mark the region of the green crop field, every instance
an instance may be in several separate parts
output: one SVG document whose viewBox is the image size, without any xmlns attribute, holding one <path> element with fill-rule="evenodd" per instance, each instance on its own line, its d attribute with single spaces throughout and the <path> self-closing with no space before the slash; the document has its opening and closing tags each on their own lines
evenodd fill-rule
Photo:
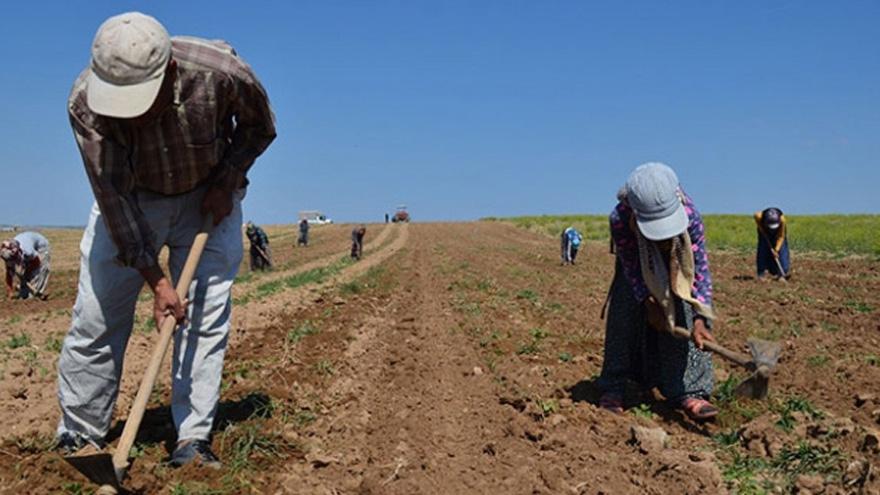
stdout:
<svg viewBox="0 0 880 495">
<path fill-rule="evenodd" d="M 880 215 L 787 215 L 790 247 L 795 252 L 820 252 L 837 256 L 854 255 L 866 255 L 880 257 Z M 549 235 L 559 235 L 567 226 L 574 226 L 589 240 L 608 242 L 608 221 L 605 215 L 544 215 L 501 218 L 490 217 L 482 220 L 509 222 L 519 227 Z M 756 229 L 752 215 L 706 214 L 704 218 L 708 242 L 712 249 L 752 251 L 756 244 Z"/>
</svg>

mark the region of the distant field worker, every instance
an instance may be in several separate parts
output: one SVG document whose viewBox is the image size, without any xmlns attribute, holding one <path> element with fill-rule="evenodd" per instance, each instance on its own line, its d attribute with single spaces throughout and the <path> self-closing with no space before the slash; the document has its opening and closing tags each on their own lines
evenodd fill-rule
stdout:
<svg viewBox="0 0 880 495">
<path fill-rule="evenodd" d="M 354 259 L 358 260 L 361 258 L 363 250 L 363 240 L 366 232 L 366 228 L 363 224 L 359 226 L 354 228 L 351 234 L 352 239 L 351 256 Z"/>
<path fill-rule="evenodd" d="M 692 201 L 681 189 L 675 171 L 662 163 L 647 163 L 635 169 L 626 182 L 626 202 L 620 201 L 610 215 L 610 229 L 617 253 L 614 279 L 609 294 L 603 368 L 597 384 L 602 391 L 600 406 L 614 412 L 623 412 L 623 394 L 626 381 L 632 379 L 649 389 L 656 386 L 668 401 L 694 419 L 703 420 L 714 417 L 719 411 L 708 401 L 714 385 L 713 367 L 709 352 L 702 352 L 703 342 L 714 340 L 710 332 L 715 315 L 712 306 L 712 285 L 705 243 L 704 227 L 701 218 Z M 675 339 L 668 331 L 673 324 L 692 331 L 692 340 Z"/>
<path fill-rule="evenodd" d="M 246 225 L 246 234 L 250 242 L 250 267 L 252 271 L 259 270 L 267 270 L 272 267 L 271 254 L 271 250 L 268 237 L 263 229 L 249 221 Z"/>
<path fill-rule="evenodd" d="M 6 297 L 11 299 L 17 297 L 23 299 L 33 297 L 44 299 L 48 297 L 47 290 L 50 272 L 50 248 L 48 240 L 41 234 L 34 232 L 24 232 L 11 239 L 0 243 L 0 256 L 3 260 L 5 265 Z M 15 282 L 18 277 L 18 286 L 16 291 Z"/>
<path fill-rule="evenodd" d="M 790 275 L 790 254 L 787 240 L 786 221 L 783 213 L 779 208 L 771 207 L 755 214 L 758 237 L 756 259 L 758 277 L 763 277 L 769 274 L 776 277 L 787 279 Z"/>
<path fill-rule="evenodd" d="M 573 227 L 568 227 L 561 233 L 561 251 L 562 265 L 569 264 L 574 264 L 582 241 L 582 235 Z"/>
<path fill-rule="evenodd" d="M 298 225 L 299 234 L 297 244 L 299 246 L 308 246 L 308 242 L 309 230 L 310 226 L 308 220 L 304 218 L 305 219 L 301 219 Z"/>
</svg>

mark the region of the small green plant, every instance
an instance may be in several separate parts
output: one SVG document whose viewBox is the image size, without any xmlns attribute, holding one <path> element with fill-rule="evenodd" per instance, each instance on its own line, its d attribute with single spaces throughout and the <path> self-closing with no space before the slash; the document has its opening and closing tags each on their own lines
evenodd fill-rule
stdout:
<svg viewBox="0 0 880 495">
<path fill-rule="evenodd" d="M 538 296 L 536 292 L 530 289 L 524 289 L 516 292 L 516 297 L 520 299 L 524 299 L 534 303 L 538 300 Z"/>
<path fill-rule="evenodd" d="M 812 368 L 824 367 L 829 362 L 831 358 L 827 355 L 823 354 L 818 354 L 809 357 L 807 361 L 807 365 Z"/>
<path fill-rule="evenodd" d="M 333 375 L 335 371 L 332 364 L 329 360 L 323 359 L 325 360 L 321 360 L 315 364 L 315 369 L 317 373 L 321 375 L 328 376 Z"/>
<path fill-rule="evenodd" d="M 308 409 L 300 409 L 293 414 L 293 419 L 296 424 L 301 427 L 306 426 L 314 422 L 317 418 L 316 414 L 312 411 Z"/>
<path fill-rule="evenodd" d="M 530 334 L 535 341 L 540 341 L 548 337 L 549 333 L 545 330 L 541 328 L 535 328 L 530 331 Z"/>
<path fill-rule="evenodd" d="M 786 446 L 771 462 L 773 467 L 782 471 L 791 478 L 801 474 L 822 474 L 826 475 L 839 473 L 839 465 L 843 458 L 842 454 L 837 449 L 810 444 L 805 441 L 800 441 L 796 447 Z"/>
<path fill-rule="evenodd" d="M 870 354 L 865 357 L 865 363 L 871 366 L 880 366 L 880 356 L 879 356 L 875 354 Z"/>
<path fill-rule="evenodd" d="M 27 334 L 22 332 L 9 338 L 6 343 L 7 347 L 11 349 L 15 349 L 27 346 L 31 344 L 30 336 Z"/>
<path fill-rule="evenodd" d="M 289 344 L 296 344 L 305 337 L 309 335 L 313 335 L 319 333 L 319 329 L 315 327 L 309 322 L 305 322 L 295 328 L 289 331 L 286 336 L 286 342 Z"/>
<path fill-rule="evenodd" d="M 712 437 L 714 442 L 718 445 L 722 447 L 729 447 L 737 445 L 739 442 L 739 434 L 737 429 L 735 428 L 729 430 L 720 432 L 716 434 Z"/>
<path fill-rule="evenodd" d="M 836 333 L 841 328 L 837 325 L 829 322 L 823 321 L 822 321 L 820 325 L 823 330 L 832 333 Z"/>
<path fill-rule="evenodd" d="M 813 419 L 820 419 L 825 416 L 821 411 L 816 408 L 809 400 L 798 396 L 786 398 L 777 408 L 777 412 L 780 416 L 776 423 L 778 427 L 786 431 L 791 431 L 794 427 L 796 422 L 793 412 L 800 412 Z"/>
<path fill-rule="evenodd" d="M 7 324 L 10 325 L 14 325 L 22 321 L 22 316 L 20 315 L 13 315 L 7 319 Z"/>
<path fill-rule="evenodd" d="M 59 353 L 61 351 L 63 340 L 58 337 L 50 337 L 46 339 L 44 345 L 44 349 L 48 352 L 55 354 Z"/>
<path fill-rule="evenodd" d="M 652 410 L 650 404 L 642 403 L 635 407 L 630 409 L 630 413 L 634 416 L 638 418 L 648 419 L 651 420 L 655 418 L 655 414 Z"/>
<path fill-rule="evenodd" d="M 36 350 L 32 349 L 27 349 L 24 354 L 25 362 L 28 367 L 33 368 L 37 367 L 38 363 L 38 355 Z"/>
<path fill-rule="evenodd" d="M 559 402 L 555 399 L 550 399 L 544 400 L 538 399 L 537 403 L 544 417 L 546 417 L 554 413 L 558 412 L 559 408 Z"/>
<path fill-rule="evenodd" d="M 541 341 L 548 337 L 549 333 L 545 330 L 541 328 L 535 328 L 530 331 L 531 340 L 528 342 L 520 344 L 516 352 L 520 355 L 529 354 L 537 354 L 540 350 L 540 345 Z"/>
<path fill-rule="evenodd" d="M 568 352 L 562 351 L 564 352 L 560 352 L 558 357 L 561 362 L 567 363 L 571 362 L 573 358 L 571 354 Z"/>
<path fill-rule="evenodd" d="M 85 488 L 80 482 L 66 482 L 61 485 L 62 490 L 65 495 L 90 495 L 94 493 L 93 489 Z"/>
<path fill-rule="evenodd" d="M 846 301 L 844 305 L 858 312 L 863 313 L 869 313 L 873 312 L 874 308 L 866 303 L 857 301 Z"/>
<path fill-rule="evenodd" d="M 356 281 L 353 281 L 342 284 L 340 287 L 340 292 L 345 295 L 349 295 L 358 294 L 362 291 L 362 287 L 360 283 Z"/>
<path fill-rule="evenodd" d="M 538 353 L 540 349 L 536 341 L 531 341 L 527 343 L 521 343 L 517 349 L 516 353 L 519 355 L 529 355 Z"/>
</svg>

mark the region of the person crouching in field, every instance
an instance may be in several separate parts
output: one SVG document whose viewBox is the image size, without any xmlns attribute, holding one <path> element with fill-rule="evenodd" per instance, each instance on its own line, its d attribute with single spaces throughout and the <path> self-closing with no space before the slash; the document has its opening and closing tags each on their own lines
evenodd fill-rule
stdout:
<svg viewBox="0 0 880 495">
<path fill-rule="evenodd" d="M 48 240 L 41 234 L 34 232 L 23 232 L 15 237 L 0 244 L 0 256 L 3 260 L 5 265 L 5 274 L 6 294 L 9 299 L 17 297 L 23 299 L 34 297 L 45 300 L 48 296 L 47 291 L 50 269 L 50 249 Z M 15 282 L 18 277 L 18 286 L 16 291 Z"/>
<path fill-rule="evenodd" d="M 783 280 L 790 276 L 790 254 L 787 240 L 786 221 L 783 213 L 779 208 L 771 207 L 755 214 L 755 219 L 757 226 L 758 239 L 756 256 L 757 274 L 759 278 L 765 278 L 768 274 Z"/>
<path fill-rule="evenodd" d="M 568 227 L 561 233 L 561 265 L 574 264 L 582 241 L 582 235 L 573 227 Z"/>
<path fill-rule="evenodd" d="M 610 215 L 610 231 L 616 250 L 615 273 L 609 295 L 603 368 L 597 384 L 602 392 L 600 406 L 616 413 L 623 413 L 623 393 L 626 380 L 632 379 L 649 388 L 657 387 L 666 399 L 693 419 L 704 420 L 714 417 L 719 411 L 708 400 L 715 384 L 710 353 L 701 351 L 704 341 L 714 341 L 710 331 L 715 316 L 712 306 L 712 284 L 706 250 L 703 222 L 692 201 L 681 189 L 675 171 L 662 163 L 648 163 L 634 169 L 626 184 L 626 201 L 620 201 Z M 674 325 L 687 328 L 692 332 L 692 340 L 676 339 L 668 330 Z"/>
<path fill-rule="evenodd" d="M 309 224 L 307 219 L 301 219 L 298 225 L 299 233 L 297 245 L 306 247 L 308 246 Z"/>
<path fill-rule="evenodd" d="M 361 225 L 352 229 L 352 240 L 351 255 L 352 259 L 358 260 L 361 258 L 363 249 L 363 240 L 365 235 L 366 229 L 365 225 Z"/>
<path fill-rule="evenodd" d="M 249 221 L 246 225 L 246 234 L 250 242 L 250 255 L 251 263 L 250 265 L 251 271 L 260 270 L 266 270 L 271 269 L 272 265 L 271 258 L 271 250 L 269 244 L 269 240 L 267 235 L 263 229 Z"/>
</svg>

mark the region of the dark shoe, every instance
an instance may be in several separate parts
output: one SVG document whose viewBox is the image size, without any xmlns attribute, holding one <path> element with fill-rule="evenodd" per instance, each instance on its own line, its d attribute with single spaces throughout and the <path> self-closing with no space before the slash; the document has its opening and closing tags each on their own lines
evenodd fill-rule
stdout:
<svg viewBox="0 0 880 495">
<path fill-rule="evenodd" d="M 211 449 L 210 442 L 206 440 L 197 439 L 179 442 L 171 456 L 169 464 L 175 467 L 180 467 L 195 460 L 200 465 L 214 469 L 220 469 L 223 465 Z"/>
<path fill-rule="evenodd" d="M 606 392 L 601 397 L 599 403 L 600 407 L 615 414 L 623 414 L 624 412 L 623 396 L 621 394 L 612 392 Z"/>
<path fill-rule="evenodd" d="M 103 449 L 107 445 L 102 441 L 92 440 L 83 435 L 69 432 L 63 432 L 58 438 L 55 450 L 63 456 L 67 456 L 72 455 L 88 445 L 92 445 L 99 450 Z"/>
</svg>

